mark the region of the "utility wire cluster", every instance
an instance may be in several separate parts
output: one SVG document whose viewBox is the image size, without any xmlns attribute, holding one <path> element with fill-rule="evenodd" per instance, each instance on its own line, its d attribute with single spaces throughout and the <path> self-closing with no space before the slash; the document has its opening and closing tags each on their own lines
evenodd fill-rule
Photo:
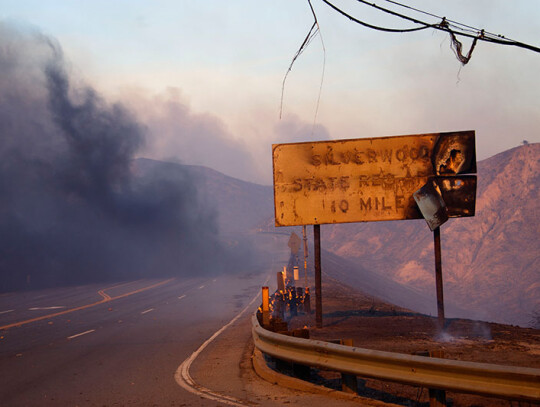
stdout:
<svg viewBox="0 0 540 407">
<path fill-rule="evenodd" d="M 451 47 L 460 63 L 465 66 L 469 61 L 478 41 L 488 42 L 503 45 L 515 46 L 540 53 L 540 48 L 535 46 L 514 40 L 501 35 L 497 34 L 433 14 L 393 0 L 380 0 L 440 21 L 431 23 L 403 14 L 364 0 L 356 0 L 357 2 L 376 9 L 380 11 L 410 22 L 417 25 L 410 28 L 391 28 L 378 26 L 362 21 L 339 8 L 328 0 L 320 0 L 325 4 L 353 22 L 374 30 L 395 33 L 406 33 L 429 29 L 433 29 L 449 33 L 451 40 Z M 303 42 L 293 58 L 283 79 L 281 96 L 280 113 L 281 118 L 283 107 L 283 100 L 286 80 L 295 62 L 316 36 L 320 37 L 324 55 L 326 54 L 318 20 L 311 1 L 307 0 L 314 19 L 313 23 Z M 457 36 L 472 38 L 473 40 L 468 52 L 464 55 L 463 44 L 458 40 Z M 325 55 L 323 61 L 323 70 L 314 122 L 316 118 L 321 94 L 324 75 Z"/>
<path fill-rule="evenodd" d="M 419 26 L 403 29 L 399 29 L 376 26 L 360 20 L 347 13 L 327 0 L 321 0 L 327 5 L 350 20 L 356 23 L 369 28 L 381 31 L 399 33 L 404 33 L 422 30 L 429 28 L 449 33 L 452 43 L 452 48 L 458 59 L 463 65 L 467 64 L 478 41 L 482 41 L 494 43 L 502 45 L 509 45 L 527 49 L 536 52 L 540 52 L 540 48 L 535 46 L 524 43 L 507 38 L 505 36 L 496 34 L 461 23 L 400 3 L 394 0 L 383 0 L 394 5 L 440 20 L 439 22 L 431 23 L 403 14 L 364 0 L 355 0 L 358 2 L 383 12 L 411 22 Z M 463 45 L 457 38 L 459 36 L 466 37 L 474 39 L 468 52 L 464 55 L 462 51 Z"/>
</svg>

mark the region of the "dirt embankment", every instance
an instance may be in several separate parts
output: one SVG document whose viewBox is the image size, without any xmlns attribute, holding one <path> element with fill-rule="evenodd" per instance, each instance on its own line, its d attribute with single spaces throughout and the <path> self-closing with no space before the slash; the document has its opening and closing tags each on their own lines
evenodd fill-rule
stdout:
<svg viewBox="0 0 540 407">
<path fill-rule="evenodd" d="M 445 333 L 438 332 L 436 318 L 416 313 L 409 310 L 397 307 L 361 293 L 325 275 L 323 286 L 323 328 L 315 329 L 315 314 L 295 316 L 290 322 L 290 329 L 309 327 L 311 339 L 327 340 L 352 338 L 354 346 L 371 349 L 410 354 L 440 350 L 444 352 L 444 358 L 451 359 L 514 366 L 540 368 L 540 330 L 464 319 L 448 319 Z M 399 384 L 367 380 L 361 382 L 360 391 L 391 402 L 406 405 L 423 405 L 427 400 L 427 390 Z M 451 393 L 447 393 L 454 406 L 508 406 L 512 404 L 508 401 Z M 331 385 L 334 378 L 333 373 L 325 372 L 321 375 L 327 379 L 327 385 Z M 313 297 L 312 308 L 315 302 Z"/>
</svg>

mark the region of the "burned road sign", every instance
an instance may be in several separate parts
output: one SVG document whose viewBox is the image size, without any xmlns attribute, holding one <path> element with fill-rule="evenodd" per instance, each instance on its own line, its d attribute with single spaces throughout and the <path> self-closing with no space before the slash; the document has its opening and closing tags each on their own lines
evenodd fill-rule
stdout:
<svg viewBox="0 0 540 407">
<path fill-rule="evenodd" d="M 273 145 L 275 226 L 411 219 L 423 218 L 412 194 L 426 184 L 432 177 L 436 178 L 450 217 L 473 216 L 476 177 L 454 175 L 476 173 L 475 140 L 474 131 L 455 132 L 375 138 L 282 144 Z"/>
<path fill-rule="evenodd" d="M 456 176 L 443 176 L 433 177 L 433 180 L 436 182 L 440 189 L 441 194 L 447 208 L 447 213 L 449 217 L 467 217 L 475 215 L 475 209 L 476 189 L 477 179 L 476 175 L 460 175 Z"/>
<path fill-rule="evenodd" d="M 448 220 L 447 208 L 442 196 L 441 191 L 437 183 L 433 180 L 429 180 L 424 186 L 414 193 L 413 196 L 422 214 L 432 231 L 439 227 Z"/>
</svg>

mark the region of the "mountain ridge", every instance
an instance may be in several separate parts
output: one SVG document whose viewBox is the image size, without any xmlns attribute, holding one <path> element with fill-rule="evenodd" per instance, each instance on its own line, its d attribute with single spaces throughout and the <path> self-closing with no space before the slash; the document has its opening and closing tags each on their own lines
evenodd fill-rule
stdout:
<svg viewBox="0 0 540 407">
<path fill-rule="evenodd" d="M 540 142 L 517 147 L 478 162 L 478 184 L 475 217 L 451 219 L 441 227 L 442 256 L 445 299 L 449 317 L 473 318 L 525 326 L 529 323 L 533 312 L 539 312 L 540 284 L 540 229 L 538 207 L 540 196 Z M 395 303 L 425 313 L 436 314 L 433 248 L 433 237 L 424 220 L 417 220 L 323 225 L 321 229 L 323 256 L 338 256 L 346 260 L 348 272 L 359 274 L 350 276 L 348 283 L 362 289 L 361 276 L 370 279 L 364 287 L 376 291 L 372 294 L 390 302 L 400 286 L 404 287 L 394 299 Z M 184 168 L 197 183 L 201 200 L 214 205 L 221 235 L 249 235 L 258 231 L 289 233 L 293 231 L 300 232 L 298 227 L 275 228 L 273 218 L 273 187 L 239 180 L 203 166 L 187 166 L 138 158 L 136 166 L 166 165 L 170 169 Z M 418 302 L 406 297 L 406 293 L 418 293 Z M 390 292 L 385 295 L 385 284 Z"/>
<path fill-rule="evenodd" d="M 441 227 L 443 274 L 446 302 L 471 310 L 468 315 L 459 314 L 454 316 L 479 318 L 500 322 L 527 325 L 533 311 L 539 306 L 540 290 L 540 241 L 538 207 L 540 184 L 540 143 L 523 145 L 478 162 L 478 185 L 475 217 L 451 220 Z M 426 294 L 434 293 L 434 268 L 432 235 L 422 219 L 418 221 L 330 225 L 326 241 L 330 251 L 350 259 L 360 259 L 370 267 L 375 267 L 391 276 L 397 282 L 419 289 Z M 392 259 L 388 258 L 391 253 L 398 253 Z"/>
</svg>

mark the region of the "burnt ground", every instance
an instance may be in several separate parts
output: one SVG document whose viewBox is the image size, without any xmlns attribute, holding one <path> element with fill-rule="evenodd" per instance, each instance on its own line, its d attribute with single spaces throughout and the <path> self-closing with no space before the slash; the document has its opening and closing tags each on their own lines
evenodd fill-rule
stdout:
<svg viewBox="0 0 540 407">
<path fill-rule="evenodd" d="M 323 328 L 316 329 L 314 312 L 310 315 L 300 315 L 291 319 L 289 323 L 289 329 L 309 327 L 311 338 L 320 340 L 353 339 L 354 346 L 370 349 L 413 354 L 429 351 L 444 351 L 444 358 L 457 360 L 489 363 L 512 366 L 540 368 L 540 330 L 464 319 L 448 319 L 446 333 L 441 335 L 437 329 L 436 318 L 413 312 L 378 300 L 364 294 L 325 275 L 323 283 Z M 420 406 L 429 405 L 428 390 L 416 387 L 368 379 L 359 379 L 359 391 L 361 395 L 392 403 L 409 406 Z M 448 405 L 459 406 L 517 406 L 540 405 L 462 394 L 447 392 Z M 313 375 L 321 384 L 336 388 L 340 386 L 340 374 L 333 372 L 318 371 Z M 312 308 L 314 308 L 314 298 L 312 298 Z"/>
</svg>

